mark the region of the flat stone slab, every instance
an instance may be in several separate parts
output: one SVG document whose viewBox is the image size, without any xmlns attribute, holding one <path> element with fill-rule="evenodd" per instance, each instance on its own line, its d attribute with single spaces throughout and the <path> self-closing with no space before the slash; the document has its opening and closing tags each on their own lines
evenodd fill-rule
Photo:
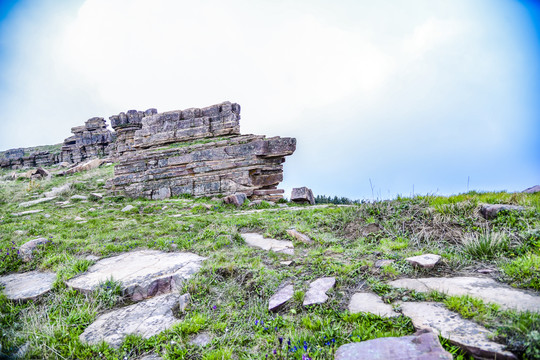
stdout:
<svg viewBox="0 0 540 360">
<path fill-rule="evenodd" d="M 469 352 L 476 358 L 484 358 L 501 360 L 506 359 L 518 359 L 510 352 L 503 350 L 504 345 L 493 342 L 487 337 L 493 334 L 483 327 L 471 321 L 462 319 L 459 315 L 445 308 L 442 304 L 430 302 L 406 302 L 401 304 L 402 314 L 412 319 L 413 324 L 417 330 L 428 329 L 448 339 L 454 344 L 464 349 Z"/>
<path fill-rule="evenodd" d="M 255 233 L 242 233 L 241 236 L 249 246 L 254 247 L 260 248 L 264 250 L 271 251 L 288 254 L 290 255 L 294 255 L 294 250 L 293 243 L 290 241 L 279 240 L 268 238 L 264 238 L 261 234 Z"/>
<path fill-rule="evenodd" d="M 18 217 L 19 216 L 29 215 L 39 213 L 44 211 L 40 209 L 35 209 L 37 210 L 30 210 L 17 213 L 12 213 L 12 216 Z"/>
<path fill-rule="evenodd" d="M 3 291 L 7 298 L 11 300 L 22 301 L 37 299 L 40 296 L 45 294 L 51 290 L 53 282 L 56 280 L 56 273 L 32 271 L 30 272 L 12 274 L 0 277 L 0 284 L 5 287 Z"/>
<path fill-rule="evenodd" d="M 382 360 L 386 359 L 399 360 L 453 360 L 452 355 L 443 348 L 440 343 L 437 335 L 430 331 L 421 331 L 409 336 L 379 338 L 361 342 L 347 344 L 338 348 L 335 355 L 335 360 Z"/>
<path fill-rule="evenodd" d="M 405 260 L 414 266 L 418 266 L 424 268 L 432 268 L 438 263 L 441 258 L 441 256 L 433 254 L 425 254 L 421 255 L 407 258 Z"/>
<path fill-rule="evenodd" d="M 324 303 L 328 298 L 326 292 L 330 290 L 335 284 L 335 277 L 324 277 L 316 280 L 311 283 L 309 288 L 305 295 L 303 303 L 304 307 L 305 306 Z"/>
<path fill-rule="evenodd" d="M 173 310 L 181 300 L 181 296 L 176 293 L 171 293 L 152 298 L 133 305 L 109 312 L 98 317 L 95 322 L 88 326 L 85 330 L 79 337 L 82 343 L 96 344 L 103 340 L 108 343 L 114 348 L 118 348 L 126 336 L 130 334 L 140 335 L 144 338 L 148 338 L 157 334 L 169 328 L 179 321 L 173 314 Z"/>
<path fill-rule="evenodd" d="M 139 360 L 162 360 L 163 358 L 156 354 L 151 354 L 140 358 Z"/>
<path fill-rule="evenodd" d="M 87 272 L 66 282 L 68 286 L 84 292 L 89 292 L 95 289 L 99 284 L 111 278 L 122 283 L 123 292 L 133 300 L 137 301 L 160 294 L 167 293 L 179 288 L 183 282 L 200 269 L 202 263 L 206 258 L 190 253 L 173 252 L 169 253 L 153 250 L 139 250 L 100 260 L 89 268 Z"/>
<path fill-rule="evenodd" d="M 488 278 L 466 277 L 456 277 L 452 278 L 430 278 L 408 279 L 400 279 L 387 283 L 392 286 L 410 289 L 422 292 L 428 292 L 434 290 L 453 296 L 469 295 L 473 297 L 478 298 L 486 302 L 498 304 L 504 309 L 513 309 L 521 311 L 532 311 L 536 312 L 540 311 L 540 296 L 535 296 L 499 283 L 492 279 Z"/>
<path fill-rule="evenodd" d="M 394 311 L 391 305 L 384 303 L 379 296 L 369 293 L 355 293 L 351 298 L 348 308 L 351 313 L 357 313 L 362 312 L 369 313 L 381 316 L 390 317 L 395 317 L 400 315 Z"/>
<path fill-rule="evenodd" d="M 56 197 L 52 196 L 54 197 L 47 197 L 25 202 L 19 204 L 19 207 L 28 207 L 42 203 L 51 201 L 55 199 Z"/>
<path fill-rule="evenodd" d="M 268 310 L 271 311 L 276 311 L 283 305 L 293 297 L 294 291 L 293 285 L 287 285 L 274 294 L 269 300 Z"/>
</svg>

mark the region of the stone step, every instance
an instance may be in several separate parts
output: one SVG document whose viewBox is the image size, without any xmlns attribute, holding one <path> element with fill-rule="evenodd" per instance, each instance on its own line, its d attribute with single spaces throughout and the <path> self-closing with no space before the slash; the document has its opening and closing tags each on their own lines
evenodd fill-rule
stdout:
<svg viewBox="0 0 540 360">
<path fill-rule="evenodd" d="M 259 248 L 264 250 L 271 251 L 288 254 L 290 255 L 294 255 L 294 249 L 293 245 L 291 241 L 278 240 L 269 238 L 264 238 L 261 234 L 255 233 L 245 233 L 240 234 L 248 246 Z"/>
<path fill-rule="evenodd" d="M 52 289 L 52 285 L 56 278 L 56 274 L 51 272 L 45 272 L 32 271 L 24 273 L 16 273 L 0 277 L 0 285 L 4 286 L 3 292 L 9 300 L 22 301 L 33 300 L 47 293 Z"/>
</svg>

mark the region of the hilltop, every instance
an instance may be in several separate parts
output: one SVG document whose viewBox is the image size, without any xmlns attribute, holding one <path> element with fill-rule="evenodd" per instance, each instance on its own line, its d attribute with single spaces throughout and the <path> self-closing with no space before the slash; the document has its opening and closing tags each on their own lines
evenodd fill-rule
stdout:
<svg viewBox="0 0 540 360">
<path fill-rule="evenodd" d="M 377 338 L 410 335 L 416 331 L 412 318 L 402 315 L 411 304 L 436 304 L 490 330 L 496 340 L 519 358 L 535 359 L 540 356 L 540 318 L 537 310 L 516 309 L 484 300 L 475 295 L 451 295 L 434 289 L 424 292 L 393 286 L 390 282 L 402 279 L 473 277 L 494 280 L 497 284 L 538 299 L 540 288 L 540 193 L 470 193 L 447 197 L 427 196 L 344 205 L 298 205 L 282 200 L 277 203 L 262 201 L 239 207 L 224 203 L 220 197 L 175 196 L 160 200 L 129 198 L 108 194 L 104 184 L 113 177 L 113 166 L 103 166 L 93 170 L 40 180 L 8 179 L 13 170 L 0 172 L 0 271 L 1 276 L 35 270 L 56 273 L 51 291 L 33 300 L 17 302 L 0 295 L 0 342 L 2 353 L 34 359 L 135 359 L 155 353 L 166 359 L 294 359 L 331 359 L 341 345 Z M 106 343 L 90 344 L 81 341 L 80 336 L 99 316 L 137 303 L 114 277 L 87 292 L 72 289 L 65 283 L 84 273 L 102 259 L 141 250 L 154 250 L 172 254 L 189 252 L 205 259 L 197 270 L 173 292 L 191 296 L 186 305 L 174 309 L 174 325 L 149 338 L 129 334 L 115 349 Z M 351 308 L 351 300 L 356 293 L 377 295 L 397 316 L 379 316 Z M 312 282 L 321 278 L 336 278 L 323 303 L 304 306 Z M 286 251 L 270 251 L 248 245 L 246 234 L 258 234 L 265 238 L 286 242 Z M 275 311 L 268 311 L 269 301 L 275 293 L 291 284 L 292 298 Z M 404 259 L 423 254 L 441 255 L 439 262 L 432 268 L 417 267 Z M 16 254 L 22 245 L 37 238 L 47 239 L 31 253 L 32 260 L 25 262 Z M 508 204 L 524 207 L 520 210 L 506 210 L 487 217 L 481 213 L 483 204 Z M 442 345 L 457 359 L 470 358 L 461 347 L 441 336 Z M 21 203 L 41 198 L 55 187 L 63 187 L 52 200 L 22 208 Z M 288 233 L 291 228 L 310 238 L 310 244 Z"/>
</svg>

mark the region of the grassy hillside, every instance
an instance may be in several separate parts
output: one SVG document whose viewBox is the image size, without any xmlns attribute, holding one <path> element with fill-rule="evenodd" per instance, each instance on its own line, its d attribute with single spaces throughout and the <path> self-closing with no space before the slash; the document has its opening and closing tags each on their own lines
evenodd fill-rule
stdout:
<svg viewBox="0 0 540 360">
<path fill-rule="evenodd" d="M 386 285 L 386 281 L 402 277 L 449 276 L 479 276 L 478 269 L 492 269 L 497 280 L 538 294 L 540 288 L 540 194 L 470 193 L 447 197 L 423 196 L 345 206 L 307 207 L 297 212 L 264 203 L 254 208 L 223 205 L 220 200 L 179 198 L 157 201 L 113 197 L 84 201 L 69 200 L 75 194 L 105 193 L 105 181 L 112 176 L 113 166 L 84 173 L 38 181 L 0 180 L 0 275 L 38 269 L 58 272 L 53 291 L 36 302 L 12 303 L 0 294 L 0 351 L 12 354 L 27 347 L 26 357 L 38 359 L 131 359 L 153 351 L 168 359 L 256 359 L 301 358 L 307 352 L 312 359 L 329 359 L 337 347 L 345 343 L 381 337 L 406 335 L 415 332 L 411 321 L 403 316 L 390 319 L 364 314 L 349 314 L 347 307 L 351 295 L 359 290 L 375 292 L 398 309 L 397 301 L 435 300 L 496 332 L 498 339 L 525 358 L 540 356 L 540 318 L 538 314 L 504 311 L 495 306 L 467 297 L 452 297 L 434 292 L 426 295 Z M 184 284 L 183 291 L 192 294 L 191 306 L 177 326 L 147 340 L 131 335 L 117 351 L 104 344 L 89 346 L 81 343 L 77 337 L 99 314 L 127 304 L 114 283 L 87 295 L 67 288 L 63 282 L 84 271 L 96 261 L 86 259 L 88 255 L 106 257 L 135 249 L 156 249 L 166 251 L 189 251 L 208 257 L 201 272 Z M 239 234 L 244 231 L 259 232 L 268 237 L 291 240 L 285 230 L 295 228 L 315 240 L 313 246 L 295 242 L 296 256 L 275 253 L 247 247 Z M 308 282 L 322 276 L 335 276 L 337 281 L 325 304 L 304 308 L 302 302 Z M 267 312 L 268 298 L 286 281 L 295 284 L 294 301 L 275 314 Z M 503 213 L 493 220 L 485 220 L 478 212 L 480 203 L 505 203 L 525 206 L 528 210 L 518 213 Z M 71 190 L 52 201 L 21 210 L 17 205 L 65 183 L 72 183 Z M 38 236 L 51 239 L 28 264 L 21 262 L 16 255 L 17 247 Z M 425 253 L 439 254 L 444 259 L 433 270 L 414 269 L 404 258 Z M 203 349 L 187 343 L 193 335 L 203 331 L 211 333 L 214 341 Z M 41 213 L 16 217 L 11 214 L 30 209 L 44 209 Z M 394 259 L 394 264 L 378 268 L 373 265 L 378 259 Z M 442 339 L 458 360 L 468 357 Z M 281 266 L 283 260 L 294 260 L 294 266 Z M 129 203 L 136 208 L 128 212 L 120 211 Z"/>
</svg>

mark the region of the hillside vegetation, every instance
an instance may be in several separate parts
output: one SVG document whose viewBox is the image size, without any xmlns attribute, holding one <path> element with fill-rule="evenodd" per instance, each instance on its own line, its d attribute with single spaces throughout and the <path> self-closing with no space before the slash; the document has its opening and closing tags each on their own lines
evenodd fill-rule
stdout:
<svg viewBox="0 0 540 360">
<path fill-rule="evenodd" d="M 120 197 L 94 198 L 91 193 L 106 193 L 105 182 L 112 177 L 113 167 L 109 166 L 83 173 L 37 181 L 25 179 L 7 180 L 8 171 L 1 172 L 0 191 L 0 275 L 31 270 L 49 270 L 58 273 L 53 291 L 36 301 L 13 303 L 0 294 L 0 343 L 3 354 L 21 354 L 30 359 L 130 359 L 156 352 L 166 359 L 265 359 L 300 359 L 307 353 L 311 359 L 330 359 L 341 344 L 380 337 L 408 335 L 416 331 L 407 317 L 385 318 L 362 313 L 352 314 L 346 309 L 352 294 L 358 290 L 375 292 L 399 311 L 398 301 L 440 300 L 449 308 L 489 328 L 513 352 L 524 358 L 540 358 L 540 318 L 538 314 L 505 310 L 469 297 L 453 297 L 435 292 L 424 294 L 388 286 L 387 281 L 403 277 L 480 276 L 478 269 L 491 269 L 490 277 L 536 294 L 540 291 L 540 194 L 472 192 L 449 197 L 429 196 L 319 207 L 302 206 L 303 210 L 289 211 L 296 203 L 281 207 L 264 202 L 256 207 L 225 205 L 218 199 L 184 197 L 164 200 L 131 199 Z M 171 329 L 149 339 L 130 335 L 119 349 L 112 349 L 107 344 L 87 345 L 79 342 L 79 336 L 100 314 L 128 304 L 113 280 L 92 293 L 84 294 L 66 287 L 65 281 L 85 271 L 96 261 L 87 256 L 107 257 L 134 249 L 155 249 L 170 252 L 190 251 L 207 258 L 201 271 L 184 284 L 182 291 L 191 293 L 190 309 L 178 315 L 182 321 Z M 280 254 L 246 246 L 240 234 L 247 231 L 294 241 L 295 255 Z M 335 276 L 337 281 L 326 303 L 305 308 L 302 301 L 309 282 L 321 276 Z M 268 312 L 268 300 L 285 281 L 295 285 L 294 299 L 277 313 Z M 527 208 L 521 212 L 502 212 L 493 220 L 485 220 L 478 211 L 481 203 L 516 204 Z M 49 202 L 22 209 L 17 205 L 65 183 L 72 184 L 71 189 Z M 23 263 L 17 256 L 17 249 L 26 242 L 39 237 L 51 240 L 37 251 L 32 262 Z M 431 270 L 413 268 L 404 258 L 425 253 L 442 255 L 442 261 Z M 188 343 L 194 335 L 203 331 L 212 334 L 212 342 L 203 348 Z M 312 238 L 315 244 L 305 245 L 290 237 L 285 230 L 294 228 Z M 445 347 L 458 359 L 468 359 L 466 354 L 442 339 Z M 394 259 L 394 263 L 378 268 L 373 265 L 379 259 Z M 31 209 L 43 209 L 40 213 L 22 216 L 12 214 Z M 85 195 L 89 200 L 72 200 L 71 195 Z M 291 267 L 279 263 L 285 260 L 295 260 Z M 129 212 L 120 211 L 128 205 L 135 206 Z"/>
</svg>

